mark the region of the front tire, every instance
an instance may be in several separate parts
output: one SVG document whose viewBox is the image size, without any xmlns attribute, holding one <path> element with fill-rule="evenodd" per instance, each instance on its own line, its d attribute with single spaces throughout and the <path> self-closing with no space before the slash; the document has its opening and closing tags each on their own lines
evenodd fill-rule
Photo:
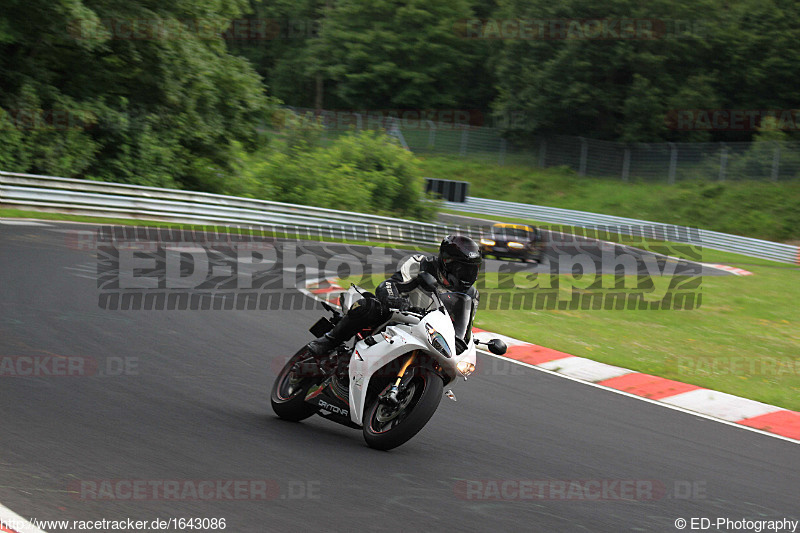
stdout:
<svg viewBox="0 0 800 533">
<path fill-rule="evenodd" d="M 400 399 L 400 405 L 396 408 L 391 408 L 379 401 L 381 394 L 376 395 L 365 412 L 363 419 L 363 433 L 366 443 L 373 448 L 383 450 L 388 450 L 404 444 L 419 432 L 431 418 L 437 409 L 442 397 L 444 383 L 440 377 L 431 372 L 422 371 L 412 378 L 405 390 L 406 394 Z"/>
<path fill-rule="evenodd" d="M 318 378 L 298 376 L 292 373 L 292 367 L 298 362 L 311 357 L 304 347 L 286 363 L 278 375 L 273 385 L 270 397 L 272 409 L 280 418 L 291 421 L 300 421 L 313 415 L 316 411 L 316 407 L 305 402 L 305 397 L 310 387 L 318 382 Z"/>
</svg>

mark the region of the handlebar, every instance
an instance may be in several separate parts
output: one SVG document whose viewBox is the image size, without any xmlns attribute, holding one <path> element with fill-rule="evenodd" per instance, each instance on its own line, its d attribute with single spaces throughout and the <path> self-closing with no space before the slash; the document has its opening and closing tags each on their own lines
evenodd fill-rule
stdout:
<svg viewBox="0 0 800 533">
<path fill-rule="evenodd" d="M 392 306 L 388 306 L 387 309 L 393 313 L 410 314 L 418 315 L 423 316 L 431 310 L 425 308 L 419 307 L 414 307 L 410 306 L 401 308 Z"/>
<path fill-rule="evenodd" d="M 390 308 L 390 310 L 393 314 L 393 320 L 404 323 L 411 324 L 419 323 L 427 313 L 427 311 L 421 308 L 415 307 L 414 307 L 403 310 Z"/>
</svg>

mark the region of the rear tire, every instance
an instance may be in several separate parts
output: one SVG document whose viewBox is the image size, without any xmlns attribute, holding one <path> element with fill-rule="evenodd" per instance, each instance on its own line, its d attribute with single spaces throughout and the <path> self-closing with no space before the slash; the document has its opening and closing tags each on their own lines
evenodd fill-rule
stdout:
<svg viewBox="0 0 800 533">
<path fill-rule="evenodd" d="M 380 394 L 375 395 L 365 412 L 363 419 L 363 433 L 366 443 L 373 448 L 383 450 L 388 450 L 404 444 L 418 433 L 426 424 L 434 414 L 442 398 L 444 383 L 439 376 L 427 371 L 421 371 L 413 378 L 406 389 L 408 398 L 401 398 L 400 407 L 393 410 L 379 401 Z"/>
<path fill-rule="evenodd" d="M 305 402 L 305 397 L 310 387 L 318 382 L 320 378 L 293 376 L 291 372 L 292 368 L 296 362 L 311 357 L 304 347 L 285 364 L 275 381 L 270 395 L 270 399 L 273 410 L 280 418 L 291 421 L 300 421 L 309 417 L 316 413 L 316 407 Z"/>
</svg>

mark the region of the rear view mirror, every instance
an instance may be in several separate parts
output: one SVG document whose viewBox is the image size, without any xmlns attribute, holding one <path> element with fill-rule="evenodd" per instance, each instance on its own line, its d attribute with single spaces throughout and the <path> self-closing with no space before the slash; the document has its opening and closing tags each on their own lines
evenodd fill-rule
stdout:
<svg viewBox="0 0 800 533">
<path fill-rule="evenodd" d="M 493 339 L 486 344 L 490 352 L 496 355 L 504 355 L 507 350 L 507 346 L 505 342 L 499 339 Z"/>
</svg>

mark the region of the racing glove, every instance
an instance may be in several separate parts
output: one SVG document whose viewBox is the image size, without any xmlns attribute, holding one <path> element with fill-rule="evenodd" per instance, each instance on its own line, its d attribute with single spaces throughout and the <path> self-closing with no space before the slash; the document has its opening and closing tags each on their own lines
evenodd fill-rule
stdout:
<svg viewBox="0 0 800 533">
<path fill-rule="evenodd" d="M 408 298 L 403 296 L 397 296 L 395 297 L 387 297 L 384 302 L 387 308 L 396 309 L 402 311 L 408 310 L 410 306 L 410 302 Z"/>
</svg>

